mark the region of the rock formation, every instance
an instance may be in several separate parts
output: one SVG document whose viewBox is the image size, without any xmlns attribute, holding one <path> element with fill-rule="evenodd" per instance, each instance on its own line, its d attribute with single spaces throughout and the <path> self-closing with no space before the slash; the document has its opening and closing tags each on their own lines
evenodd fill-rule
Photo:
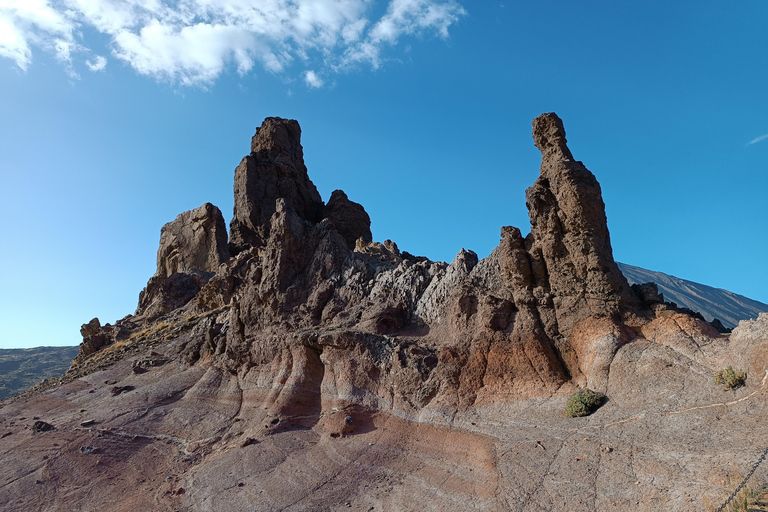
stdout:
<svg viewBox="0 0 768 512">
<path fill-rule="evenodd" d="M 578 322 L 591 315 L 620 313 L 623 308 L 638 308 L 640 305 L 613 259 L 612 251 L 600 186 L 593 174 L 586 169 L 582 163 L 574 160 L 568 147 L 562 122 L 554 113 L 538 116 L 533 122 L 533 136 L 535 144 L 542 153 L 540 176 L 525 193 L 531 221 L 531 232 L 526 241 L 532 268 L 537 273 L 546 275 L 545 281 L 538 280 L 536 293 L 547 302 L 551 300 L 555 318 L 547 320 L 549 332 L 557 329 L 566 337 Z"/>
<path fill-rule="evenodd" d="M 363 242 L 368 243 L 372 243 L 371 223 L 370 218 L 362 205 L 349 200 L 346 194 L 340 190 L 335 190 L 332 194 L 325 208 L 324 215 L 328 220 L 332 222 L 335 228 L 343 237 L 349 248 L 354 249 L 357 239 L 362 238 Z"/>
<path fill-rule="evenodd" d="M 270 220 L 276 208 L 275 201 L 281 197 L 292 207 L 299 217 L 314 223 L 319 222 L 322 217 L 323 203 L 314 185 L 309 179 L 303 157 L 303 150 L 300 142 L 301 130 L 297 121 L 278 118 L 267 118 L 251 140 L 251 154 L 245 157 L 235 171 L 235 199 L 234 214 L 230 227 L 230 235 L 233 252 L 238 252 L 249 246 L 264 246 L 269 236 Z"/>
<path fill-rule="evenodd" d="M 207 202 L 199 208 L 181 214 L 172 222 L 165 225 L 161 231 L 160 245 L 157 257 L 157 276 L 166 278 L 175 273 L 192 271 L 215 272 L 220 264 L 230 259 L 227 244 L 227 232 L 223 217 L 218 208 Z"/>
<path fill-rule="evenodd" d="M 502 227 L 500 245 L 484 260 L 463 249 L 450 264 L 411 256 L 391 241 L 374 242 L 366 210 L 337 190 L 324 205 L 304 166 L 298 122 L 269 117 L 253 137 L 251 151 L 235 170 L 235 206 L 228 245 L 220 212 L 209 204 L 181 215 L 162 229 L 157 271 L 141 294 L 136 314 L 102 327 L 97 319 L 83 326 L 84 343 L 72 369 L 41 398 L 0 412 L 0 422 L 19 442 L 0 437 L 0 446 L 42 449 L 42 435 L 65 445 L 43 463 L 17 458 L 0 468 L 0 502 L 34 510 L 50 496 L 65 496 L 68 509 L 97 509 L 119 500 L 128 509 L 179 510 L 530 510 L 693 510 L 718 489 L 691 488 L 691 482 L 710 482 L 721 453 L 751 455 L 757 447 L 731 435 L 735 429 L 749 429 L 749 439 L 765 439 L 768 406 L 752 399 L 765 389 L 761 374 L 768 359 L 768 315 L 723 336 L 709 324 L 663 302 L 654 285 L 629 286 L 614 262 L 599 183 L 568 149 L 562 122 L 554 113 L 533 120 L 533 139 L 542 154 L 541 175 L 526 193 L 532 229 L 526 237 L 516 227 Z M 608 395 L 609 402 L 588 418 L 566 418 L 560 413 L 569 394 L 585 386 Z M 734 364 L 749 372 L 748 385 L 727 402 L 712 381 L 712 371 Z M 20 422 L 44 409 L 48 399 L 57 406 L 42 418 L 56 429 L 22 437 Z M 757 417 L 736 416 L 749 403 Z M 99 493 L 80 492 L 84 486 L 99 486 Z M 118 473 L 125 484 L 107 485 Z"/>
<path fill-rule="evenodd" d="M 199 208 L 182 213 L 174 221 L 163 226 L 157 257 L 157 270 L 140 296 L 137 313 L 152 317 L 158 316 L 183 306 L 193 298 L 216 271 L 221 263 L 229 260 L 226 229 L 223 217 L 219 209 L 210 203 L 206 203 Z"/>
</svg>

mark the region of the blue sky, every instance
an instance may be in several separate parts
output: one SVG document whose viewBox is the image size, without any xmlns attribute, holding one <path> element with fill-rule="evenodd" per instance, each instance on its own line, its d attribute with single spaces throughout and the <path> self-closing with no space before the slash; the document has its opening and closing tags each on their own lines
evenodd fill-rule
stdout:
<svg viewBox="0 0 768 512">
<path fill-rule="evenodd" d="M 729 290 L 768 303 L 768 208 L 764 197 L 768 188 L 767 3 L 763 1 L 721 2 L 475 2 L 444 0 L 269 0 L 0 0 L 0 211 L 5 224 L 0 264 L 0 348 L 78 344 L 80 326 L 95 316 L 108 323 L 135 311 L 139 292 L 153 273 L 161 225 L 209 200 L 231 218 L 233 173 L 263 117 L 276 116 L 299 119 L 309 174 L 325 200 L 339 187 L 369 211 L 375 240 L 391 239 L 411 253 L 449 262 L 462 247 L 485 256 L 498 244 L 501 225 L 529 228 L 524 193 L 537 177 L 540 155 L 530 136 L 533 117 L 555 110 L 564 120 L 572 153 L 596 175 L 602 186 L 616 260 Z"/>
</svg>

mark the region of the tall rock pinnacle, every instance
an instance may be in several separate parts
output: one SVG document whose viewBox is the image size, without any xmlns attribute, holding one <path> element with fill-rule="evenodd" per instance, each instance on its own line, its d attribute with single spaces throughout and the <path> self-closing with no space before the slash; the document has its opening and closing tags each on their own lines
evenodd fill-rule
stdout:
<svg viewBox="0 0 768 512">
<path fill-rule="evenodd" d="M 533 122 L 533 139 L 542 154 L 540 177 L 525 193 L 532 228 L 527 243 L 533 267 L 538 270 L 539 277 L 546 273 L 546 280 L 539 279 L 537 296 L 551 298 L 558 332 L 567 335 L 577 322 L 590 315 L 600 313 L 616 313 L 624 306 L 638 306 L 638 301 L 614 260 L 600 186 L 593 174 L 580 161 L 575 161 L 566 144 L 566 136 L 561 119 L 553 113 L 539 115 Z"/>
<path fill-rule="evenodd" d="M 316 188 L 308 177 L 300 141 L 301 129 L 297 121 L 274 117 L 266 118 L 252 139 L 250 156 L 245 156 L 235 171 L 234 198 L 234 214 L 230 226 L 230 243 L 234 253 L 250 246 L 264 246 L 269 235 L 270 219 L 276 210 L 275 201 L 282 197 L 299 217 L 314 223 L 322 220 L 323 202 Z"/>
</svg>

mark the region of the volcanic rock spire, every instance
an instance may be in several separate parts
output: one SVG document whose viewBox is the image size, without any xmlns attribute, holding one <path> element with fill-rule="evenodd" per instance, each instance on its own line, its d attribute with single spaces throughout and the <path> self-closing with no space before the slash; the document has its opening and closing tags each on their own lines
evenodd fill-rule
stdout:
<svg viewBox="0 0 768 512">
<path fill-rule="evenodd" d="M 234 254 L 249 246 L 264 246 L 269 236 L 270 219 L 276 208 L 276 200 L 282 197 L 300 218 L 316 223 L 322 220 L 323 202 L 316 188 L 309 178 L 303 157 L 303 150 L 300 142 L 301 129 L 297 121 L 273 117 L 265 119 L 252 139 L 250 155 L 245 156 L 235 171 L 234 198 L 234 215 L 230 225 L 230 246 Z"/>
<path fill-rule="evenodd" d="M 561 119 L 553 113 L 539 115 L 533 122 L 533 138 L 542 155 L 539 179 L 525 192 L 532 230 L 525 241 L 530 266 L 517 278 L 519 282 L 531 282 L 533 286 L 532 295 L 538 302 L 543 323 L 550 336 L 569 335 L 576 324 L 590 315 L 616 314 L 624 310 L 637 308 L 641 305 L 614 261 L 600 185 L 593 174 L 579 161 L 575 161 L 566 143 L 565 131 Z M 505 237 L 521 236 L 514 230 L 507 230 L 502 233 Z"/>
</svg>

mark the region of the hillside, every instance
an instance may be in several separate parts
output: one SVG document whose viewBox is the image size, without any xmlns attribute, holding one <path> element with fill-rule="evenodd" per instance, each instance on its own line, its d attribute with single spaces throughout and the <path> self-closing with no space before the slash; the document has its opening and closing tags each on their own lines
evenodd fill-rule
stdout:
<svg viewBox="0 0 768 512">
<path fill-rule="evenodd" d="M 0 349 L 0 400 L 4 399 L 34 385 L 47 378 L 61 376 L 68 370 L 79 349 L 75 346 L 76 347 L 42 347 L 26 349 Z"/>
<path fill-rule="evenodd" d="M 622 263 L 617 263 L 620 269 L 630 284 L 640 284 L 650 282 L 656 283 L 665 300 L 701 313 L 707 321 L 711 321 L 715 318 L 719 319 L 726 328 L 735 328 L 739 321 L 757 318 L 761 312 L 768 312 L 768 305 L 732 292 L 668 275 L 661 272 L 653 271 Z"/>
</svg>

